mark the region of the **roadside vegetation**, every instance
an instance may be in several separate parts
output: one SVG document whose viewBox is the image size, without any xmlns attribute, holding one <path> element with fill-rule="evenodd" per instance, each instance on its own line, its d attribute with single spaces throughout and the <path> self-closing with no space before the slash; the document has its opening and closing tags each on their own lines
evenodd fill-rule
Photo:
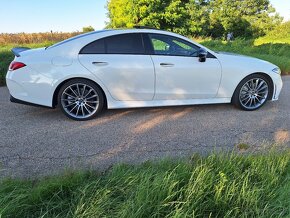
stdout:
<svg viewBox="0 0 290 218">
<path fill-rule="evenodd" d="M 190 160 L 166 160 L 156 163 L 148 162 L 138 166 L 120 165 L 116 166 L 104 173 L 89 172 L 85 173 L 67 173 L 62 176 L 45 178 L 38 180 L 18 180 L 12 179 L 3 181 L 0 185 L 0 217 L 114 217 L 123 218 L 150 217 L 276 217 L 290 217 L 290 150 L 278 153 L 256 154 L 245 155 L 234 153 L 218 153 L 203 157 L 195 154 Z"/>
</svg>

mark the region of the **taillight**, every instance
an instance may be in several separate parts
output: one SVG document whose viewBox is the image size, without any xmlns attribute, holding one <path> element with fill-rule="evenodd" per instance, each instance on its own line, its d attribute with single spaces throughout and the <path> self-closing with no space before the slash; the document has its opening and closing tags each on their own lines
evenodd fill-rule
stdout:
<svg viewBox="0 0 290 218">
<path fill-rule="evenodd" d="M 9 71 L 13 71 L 21 68 L 26 66 L 24 63 L 20 62 L 12 61 L 10 65 L 9 66 Z"/>
</svg>

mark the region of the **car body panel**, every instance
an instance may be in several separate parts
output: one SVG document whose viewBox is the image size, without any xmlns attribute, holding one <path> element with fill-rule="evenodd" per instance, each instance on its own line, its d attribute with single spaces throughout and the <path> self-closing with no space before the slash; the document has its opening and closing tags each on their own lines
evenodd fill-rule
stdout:
<svg viewBox="0 0 290 218">
<path fill-rule="evenodd" d="M 128 55 L 108 54 L 104 55 L 100 54 L 87 55 L 89 54 L 81 55 L 80 53 L 79 58 L 80 63 L 97 77 L 105 84 L 109 91 L 111 96 L 116 100 L 121 101 L 128 101 L 133 100 L 141 101 L 152 100 L 154 96 L 155 90 L 155 76 L 154 67 L 151 59 L 149 55 Z"/>
<path fill-rule="evenodd" d="M 183 36 L 165 31 L 146 29 L 132 29 L 128 30 L 107 30 L 91 33 L 68 40 L 47 48 L 32 49 L 21 51 L 15 61 L 26 63 L 26 67 L 13 71 L 8 71 L 6 78 L 8 89 L 13 97 L 20 100 L 49 107 L 55 106 L 53 102 L 54 96 L 60 85 L 72 78 L 83 78 L 93 81 L 99 85 L 105 94 L 108 108 L 146 107 L 176 105 L 206 104 L 215 103 L 229 103 L 237 86 L 243 78 L 255 73 L 262 73 L 268 75 L 273 82 L 274 88 L 273 100 L 277 100 L 282 87 L 282 81 L 280 75 L 272 71 L 276 66 L 268 62 L 253 58 L 229 54 L 217 53 Z M 147 55 L 79 55 L 80 50 L 86 45 L 95 40 L 105 37 L 125 33 L 158 33 L 178 37 L 205 49 L 217 58 L 207 58 L 206 62 L 198 62 L 197 57 L 186 57 Z M 94 61 L 106 62 L 110 65 L 100 66 L 93 66 Z M 160 67 L 162 62 L 169 63 L 174 62 L 174 67 Z"/>
<path fill-rule="evenodd" d="M 217 94 L 219 88 L 221 76 L 221 66 L 219 62 L 216 58 L 208 58 L 206 62 L 199 62 L 197 57 L 167 56 L 155 55 L 151 55 L 155 66 L 156 78 L 156 91 L 155 95 L 154 100 L 187 99 L 193 99 L 214 98 Z"/>
</svg>

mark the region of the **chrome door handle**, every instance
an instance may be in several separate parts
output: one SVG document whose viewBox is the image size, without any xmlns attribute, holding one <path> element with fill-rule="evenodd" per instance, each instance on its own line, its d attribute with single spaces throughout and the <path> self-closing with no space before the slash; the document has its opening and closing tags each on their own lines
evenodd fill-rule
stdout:
<svg viewBox="0 0 290 218">
<path fill-rule="evenodd" d="M 99 62 L 95 61 L 97 62 L 92 62 L 92 64 L 99 66 L 104 66 L 108 65 L 108 62 Z"/>
<path fill-rule="evenodd" d="M 175 65 L 171 63 L 160 63 L 160 66 L 167 67 L 173 67 Z"/>
</svg>

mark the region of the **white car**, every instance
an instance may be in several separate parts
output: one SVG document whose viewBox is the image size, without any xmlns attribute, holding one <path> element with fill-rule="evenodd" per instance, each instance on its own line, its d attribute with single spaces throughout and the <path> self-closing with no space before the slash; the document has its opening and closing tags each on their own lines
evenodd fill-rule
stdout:
<svg viewBox="0 0 290 218">
<path fill-rule="evenodd" d="M 282 87 L 281 73 L 278 67 L 268 62 L 254 58 L 234 54 L 215 52 L 185 37 L 171 32 L 139 27 L 134 29 L 120 30 L 103 30 L 80 35 L 69 39 L 46 48 L 33 49 L 25 48 L 17 48 L 11 49 L 16 57 L 10 65 L 6 78 L 7 85 L 11 95 L 11 102 L 26 103 L 54 108 L 59 105 L 65 115 L 76 120 L 85 120 L 93 118 L 105 108 L 113 109 L 118 108 L 147 107 L 159 106 L 203 104 L 232 103 L 244 110 L 255 110 L 264 105 L 267 100 L 277 100 Z"/>
</svg>

